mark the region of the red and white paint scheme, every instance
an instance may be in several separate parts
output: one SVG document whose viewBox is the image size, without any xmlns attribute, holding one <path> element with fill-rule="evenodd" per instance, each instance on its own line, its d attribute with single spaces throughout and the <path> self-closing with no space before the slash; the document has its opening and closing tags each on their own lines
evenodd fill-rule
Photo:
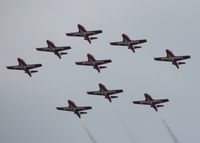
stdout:
<svg viewBox="0 0 200 143">
<path fill-rule="evenodd" d="M 84 40 L 87 40 L 91 45 L 91 41 L 97 39 L 97 37 L 89 37 L 91 36 L 102 33 L 104 31 L 100 30 L 96 30 L 88 31 L 84 28 L 85 27 L 80 24 L 77 25 L 78 29 L 78 32 L 68 33 L 65 34 L 68 36 L 83 37 L 84 37 Z"/>
<path fill-rule="evenodd" d="M 122 34 L 122 37 L 123 41 L 115 42 L 110 42 L 111 45 L 120 46 L 128 46 L 128 49 L 132 50 L 135 54 L 135 49 L 141 48 L 141 46 L 136 46 L 139 44 L 141 44 L 147 42 L 147 40 L 145 39 L 135 40 L 131 40 L 128 35 L 124 34 Z"/>
<path fill-rule="evenodd" d="M 154 99 L 147 93 L 145 93 L 144 96 L 145 96 L 145 100 L 139 101 L 133 101 L 134 104 L 136 104 L 149 105 L 157 111 L 159 110 L 156 108 L 162 107 L 165 105 L 160 105 L 162 103 L 169 102 L 169 100 L 167 99 Z M 158 103 L 159 105 L 157 105 Z"/>
<path fill-rule="evenodd" d="M 75 64 L 80 65 L 89 66 L 93 66 L 94 70 L 95 68 L 100 74 L 100 69 L 107 68 L 106 66 L 98 66 L 100 65 L 112 62 L 110 59 L 102 60 L 96 60 L 93 55 L 92 55 L 88 53 L 87 55 L 88 61 L 75 62 Z"/>
<path fill-rule="evenodd" d="M 76 114 L 80 119 L 82 114 L 87 114 L 87 112 L 82 112 L 85 110 L 89 110 L 93 108 L 90 106 L 77 106 L 72 100 L 68 100 L 68 107 L 56 107 L 57 110 L 70 111 L 75 113 L 73 114 Z"/>
<path fill-rule="evenodd" d="M 123 92 L 123 90 L 122 89 L 110 90 L 107 89 L 106 86 L 101 83 L 99 83 L 99 91 L 88 91 L 87 94 L 92 95 L 96 95 L 103 96 L 111 102 L 112 102 L 113 97 L 114 98 L 118 98 L 118 96 L 109 96 L 111 95 Z"/>
<path fill-rule="evenodd" d="M 41 51 L 48 52 L 52 52 L 53 53 L 61 59 L 61 56 L 69 53 L 66 52 L 60 52 L 63 51 L 68 50 L 72 48 L 69 46 L 58 46 L 60 47 L 56 46 L 55 45 L 52 41 L 48 40 L 46 40 L 47 46 L 48 47 L 36 48 L 36 50 Z"/>
<path fill-rule="evenodd" d="M 22 70 L 26 73 L 31 77 L 33 75 L 31 74 L 39 71 L 35 70 L 30 70 L 36 68 L 43 66 L 41 65 L 43 64 L 26 64 L 24 60 L 20 58 L 16 59 L 18 60 L 18 65 L 12 66 L 7 66 L 7 69 L 18 70 Z"/>
<path fill-rule="evenodd" d="M 159 61 L 172 62 L 172 65 L 174 65 L 178 68 L 176 69 L 179 69 L 179 65 L 183 64 L 187 64 L 184 62 L 179 62 L 179 61 L 191 58 L 190 55 L 179 56 L 175 56 L 172 51 L 171 51 L 168 49 L 166 49 L 166 52 L 167 56 L 165 57 L 158 57 L 154 58 L 154 60 Z"/>
</svg>

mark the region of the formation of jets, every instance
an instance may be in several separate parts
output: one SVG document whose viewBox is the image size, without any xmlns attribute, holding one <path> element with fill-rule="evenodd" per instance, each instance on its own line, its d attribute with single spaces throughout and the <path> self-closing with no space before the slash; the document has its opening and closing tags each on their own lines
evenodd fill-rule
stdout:
<svg viewBox="0 0 200 143">
<path fill-rule="evenodd" d="M 87 94 L 90 95 L 95 95 L 102 96 L 110 102 L 112 102 L 112 99 L 117 98 L 119 97 L 114 95 L 115 94 L 122 93 L 124 89 L 120 89 L 108 90 L 104 84 L 100 83 L 99 84 L 99 90 L 95 91 L 88 91 Z M 102 69 L 107 68 L 106 66 L 101 66 L 108 63 L 112 63 L 112 59 L 96 60 L 92 54 L 88 53 L 87 56 L 87 61 L 74 62 L 77 65 L 91 66 L 92 67 L 100 73 L 101 68 Z M 55 54 L 60 60 L 63 54 L 64 55 L 69 54 L 65 51 L 71 49 L 71 47 L 69 46 L 57 46 L 51 41 L 46 39 L 47 47 L 36 48 L 37 51 L 51 52 Z M 147 40 L 145 39 L 135 40 L 131 40 L 128 35 L 124 34 L 122 34 L 122 41 L 114 42 L 110 42 L 110 45 L 121 46 L 126 46 L 135 53 L 135 49 L 141 48 L 140 44 L 147 42 Z M 94 35 L 99 34 L 103 32 L 102 30 L 96 30 L 88 31 L 80 24 L 78 24 L 78 32 L 68 33 L 65 34 L 68 36 L 83 37 L 85 41 L 86 40 L 91 44 L 92 39 L 93 40 L 98 38 L 97 37 L 93 37 Z M 185 64 L 185 62 L 181 62 L 181 60 L 189 59 L 190 57 L 189 55 L 177 56 L 176 56 L 168 49 L 166 49 L 166 52 L 167 56 L 165 57 L 158 57 L 154 58 L 154 60 L 159 61 L 163 61 L 170 62 L 178 68 L 180 64 Z M 42 64 L 26 64 L 24 60 L 20 58 L 18 58 L 18 65 L 11 66 L 7 66 L 7 69 L 18 70 L 22 70 L 26 73 L 31 77 L 33 72 L 34 73 L 39 71 L 36 70 L 31 70 L 42 66 Z M 169 99 L 153 99 L 148 93 L 144 93 L 145 99 L 146 100 L 137 101 L 133 101 L 134 104 L 150 105 L 153 109 L 154 108 L 157 112 L 159 107 L 163 107 L 162 103 L 169 102 Z M 69 111 L 74 112 L 80 119 L 82 114 L 86 114 L 88 113 L 84 110 L 89 110 L 93 108 L 90 106 L 77 106 L 72 100 L 68 100 L 68 107 L 56 107 L 57 110 Z"/>
</svg>

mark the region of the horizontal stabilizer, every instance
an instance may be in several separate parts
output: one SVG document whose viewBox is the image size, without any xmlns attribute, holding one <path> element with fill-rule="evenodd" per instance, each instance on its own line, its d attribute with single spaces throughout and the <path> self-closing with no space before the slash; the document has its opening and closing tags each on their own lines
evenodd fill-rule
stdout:
<svg viewBox="0 0 200 143">
<path fill-rule="evenodd" d="M 164 105 L 157 105 L 157 108 L 162 107 L 164 107 Z"/>
<path fill-rule="evenodd" d="M 59 54 L 64 55 L 69 54 L 65 52 L 62 52 Z"/>
<path fill-rule="evenodd" d="M 29 72 L 34 73 L 38 72 L 39 71 L 33 70 Z"/>
<path fill-rule="evenodd" d="M 186 64 L 186 62 L 178 62 L 179 65 L 184 64 Z"/>
<path fill-rule="evenodd" d="M 99 39 L 97 37 L 90 37 L 90 41 L 91 40 Z"/>
<path fill-rule="evenodd" d="M 118 98 L 118 96 L 111 96 L 111 99 L 116 98 Z"/>
<path fill-rule="evenodd" d="M 104 66 L 100 66 L 99 68 L 101 69 L 106 68 L 108 67 Z"/>
<path fill-rule="evenodd" d="M 141 48 L 141 46 L 134 46 L 135 49 Z"/>
<path fill-rule="evenodd" d="M 87 114 L 87 112 L 80 112 L 80 114 Z"/>
</svg>

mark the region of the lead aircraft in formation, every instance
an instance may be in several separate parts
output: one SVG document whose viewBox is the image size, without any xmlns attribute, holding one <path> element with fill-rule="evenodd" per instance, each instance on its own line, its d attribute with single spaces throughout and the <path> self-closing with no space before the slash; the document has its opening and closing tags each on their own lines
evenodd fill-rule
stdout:
<svg viewBox="0 0 200 143">
<path fill-rule="evenodd" d="M 69 53 L 65 52 L 61 52 L 63 51 L 71 49 L 71 47 L 69 46 L 55 46 L 55 45 L 52 41 L 48 40 L 46 40 L 47 46 L 49 47 L 36 48 L 36 50 L 41 51 L 48 52 L 52 52 L 53 53 L 61 59 L 61 56 Z"/>
<path fill-rule="evenodd" d="M 159 61 L 172 62 L 173 66 L 174 64 L 179 70 L 179 65 L 186 64 L 185 62 L 179 62 L 182 60 L 188 59 L 191 57 L 189 55 L 179 56 L 175 56 L 172 51 L 171 51 L 168 49 L 166 49 L 166 52 L 167 56 L 165 57 L 158 57 L 154 58 L 154 60 Z"/>
<path fill-rule="evenodd" d="M 22 70 L 26 73 L 31 77 L 33 75 L 31 74 L 39 71 L 35 70 L 30 70 L 36 68 L 43 66 L 41 65 L 43 64 L 26 64 L 24 60 L 20 58 L 16 59 L 18 60 L 18 65 L 11 66 L 7 66 L 7 69 L 18 70 Z"/>
<path fill-rule="evenodd" d="M 86 114 L 88 113 L 83 111 L 85 110 L 89 110 L 93 108 L 90 106 L 77 106 L 72 100 L 68 100 L 68 107 L 56 107 L 57 110 L 70 111 L 75 113 L 73 114 L 76 114 L 80 119 L 82 114 Z"/>
<path fill-rule="evenodd" d="M 83 37 L 85 41 L 86 39 L 91 45 L 91 41 L 97 39 L 97 37 L 91 37 L 91 36 L 102 33 L 104 31 L 100 30 L 96 30 L 88 31 L 84 28 L 85 27 L 80 24 L 77 25 L 78 29 L 78 32 L 68 33 L 65 34 L 68 36 Z"/>
<path fill-rule="evenodd" d="M 128 35 L 124 34 L 122 34 L 122 37 L 123 41 L 115 42 L 110 42 L 111 45 L 120 46 L 128 46 L 128 49 L 132 50 L 135 54 L 135 49 L 141 48 L 142 47 L 137 45 L 140 44 L 147 42 L 147 40 L 145 39 L 135 40 L 131 40 Z"/>
<path fill-rule="evenodd" d="M 145 100 L 139 101 L 133 101 L 134 104 L 136 104 L 149 105 L 157 111 L 159 110 L 156 108 L 163 107 L 165 106 L 163 105 L 159 105 L 162 103 L 168 102 L 170 100 L 166 99 L 154 99 L 147 93 L 145 93 L 144 96 L 145 96 Z"/>
<path fill-rule="evenodd" d="M 106 66 L 100 66 L 100 65 L 112 62 L 110 59 L 102 60 L 96 60 L 93 55 L 92 55 L 88 53 L 87 55 L 88 61 L 75 62 L 75 64 L 80 65 L 89 66 L 93 66 L 94 70 L 95 68 L 100 74 L 100 69 L 107 68 Z"/>
<path fill-rule="evenodd" d="M 107 89 L 106 86 L 101 83 L 99 83 L 99 91 L 88 91 L 87 94 L 92 95 L 96 95 L 103 96 L 111 102 L 112 102 L 113 97 L 114 98 L 118 98 L 118 96 L 109 96 L 111 95 L 123 92 L 123 90 L 122 89 L 110 90 Z"/>
</svg>

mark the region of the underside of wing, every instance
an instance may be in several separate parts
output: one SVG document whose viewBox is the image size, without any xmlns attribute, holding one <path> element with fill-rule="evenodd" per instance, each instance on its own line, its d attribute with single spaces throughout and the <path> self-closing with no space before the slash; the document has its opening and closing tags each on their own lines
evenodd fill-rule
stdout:
<svg viewBox="0 0 200 143">
<path fill-rule="evenodd" d="M 168 102 L 170 101 L 167 99 L 157 99 L 152 101 L 154 104 L 158 104 Z"/>
<path fill-rule="evenodd" d="M 18 70 L 22 70 L 20 66 L 7 66 L 7 69 Z"/>
<path fill-rule="evenodd" d="M 109 58 L 108 60 L 96 60 L 95 63 L 96 65 L 100 65 L 112 62 Z"/>
<path fill-rule="evenodd" d="M 27 65 L 27 68 L 30 69 L 37 68 L 42 66 L 42 64 L 33 64 L 31 65 Z"/>
<path fill-rule="evenodd" d="M 76 108 L 78 111 L 89 110 L 93 108 L 90 106 L 79 106 L 81 107 L 76 107 Z"/>
<path fill-rule="evenodd" d="M 72 33 L 66 33 L 67 36 L 72 36 L 83 37 L 83 35 L 79 32 L 74 32 Z"/>
<path fill-rule="evenodd" d="M 147 42 L 147 40 L 146 39 L 143 39 L 139 40 L 131 40 L 131 44 L 133 45 L 140 44 Z"/>
<path fill-rule="evenodd" d="M 88 31 L 84 33 L 88 36 L 90 36 L 102 33 L 102 30 L 96 30 L 92 31 Z"/>
<path fill-rule="evenodd" d="M 145 105 L 149 105 L 149 103 L 145 100 L 141 101 L 133 101 L 134 104 L 140 104 Z"/>
<path fill-rule="evenodd" d="M 57 110 L 69 111 L 73 111 L 72 108 L 66 107 L 56 107 Z"/>
<path fill-rule="evenodd" d="M 104 96 L 104 94 L 100 91 L 90 91 L 86 93 L 90 95 L 95 95 Z"/>
<path fill-rule="evenodd" d="M 191 57 L 188 55 L 184 56 L 176 56 L 173 58 L 177 61 L 188 59 Z"/>
<path fill-rule="evenodd" d="M 121 41 L 119 42 L 110 42 L 111 45 L 120 46 L 128 46 L 124 43 L 126 42 Z"/>
<path fill-rule="evenodd" d="M 123 92 L 124 91 L 120 89 L 118 90 L 109 90 L 107 91 L 109 95 L 116 94 Z"/>
<path fill-rule="evenodd" d="M 81 62 L 75 62 L 75 64 L 79 65 L 92 66 L 91 62 L 87 61 L 83 61 Z"/>
<path fill-rule="evenodd" d="M 158 57 L 156 58 L 153 59 L 157 61 L 162 61 L 171 62 L 170 58 L 168 57 Z"/>
<path fill-rule="evenodd" d="M 50 49 L 51 48 L 45 47 L 41 48 L 36 48 L 37 51 L 40 51 L 51 52 Z"/>
<path fill-rule="evenodd" d="M 55 50 L 58 51 L 62 51 L 71 49 L 71 47 L 69 46 L 65 46 L 61 47 L 55 47 Z"/>
</svg>

